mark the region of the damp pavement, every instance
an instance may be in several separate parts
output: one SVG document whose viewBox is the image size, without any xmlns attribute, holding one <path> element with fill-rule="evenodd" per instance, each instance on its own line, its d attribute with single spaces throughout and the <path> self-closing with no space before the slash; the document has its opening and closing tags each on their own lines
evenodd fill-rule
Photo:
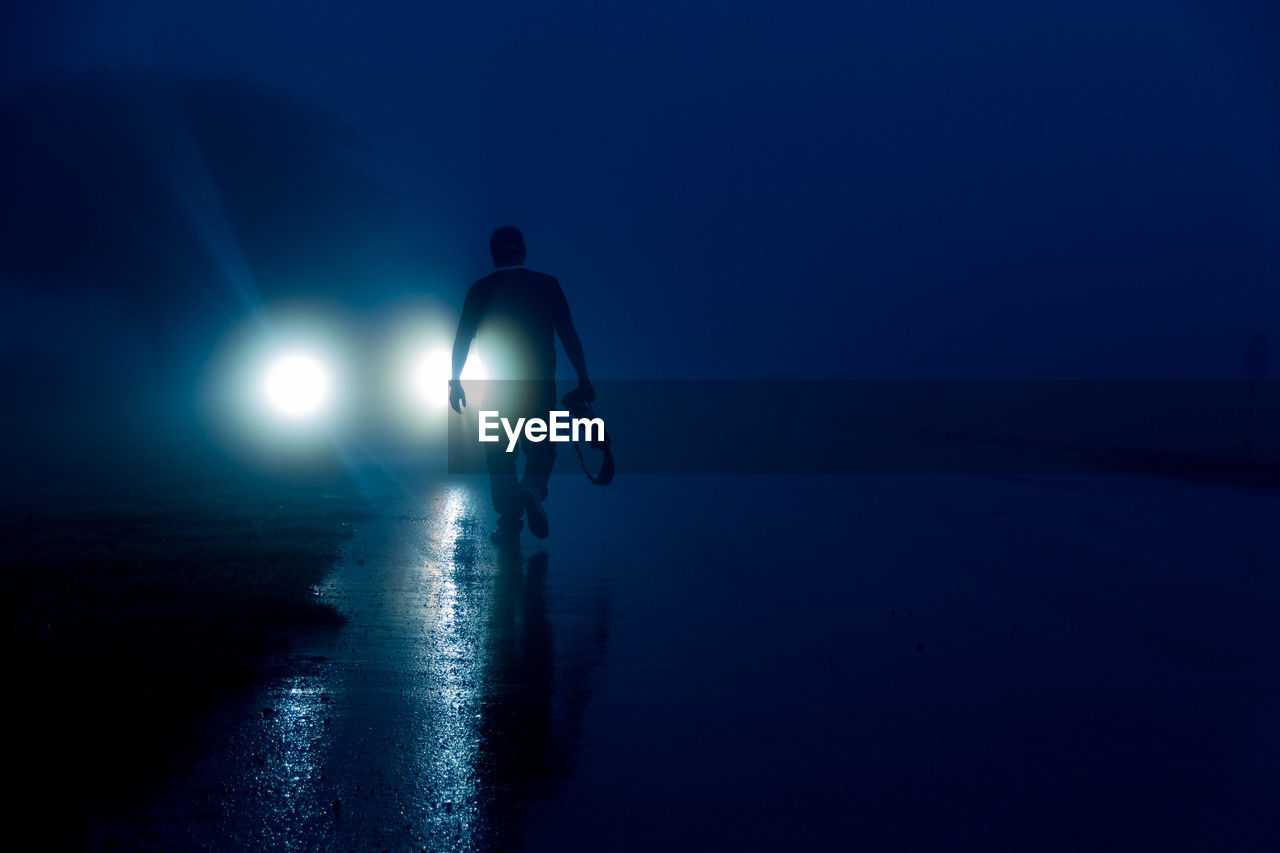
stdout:
<svg viewBox="0 0 1280 853">
<path fill-rule="evenodd" d="M 319 596 L 348 614 L 343 628 L 303 635 L 272 662 L 258 689 L 211 715 L 199 745 L 142 803 L 103 822 L 92 838 L 101 849 L 448 850 L 866 849 L 927 850 L 1275 849 L 1280 836 L 1274 805 L 1280 795 L 1279 493 L 1115 476 L 987 479 L 964 477 L 653 477 L 621 477 L 606 490 L 567 476 L 553 481 L 551 538 L 504 551 L 486 540 L 492 516 L 483 479 L 432 479 L 371 486 L 375 516 L 361 523 Z"/>
</svg>

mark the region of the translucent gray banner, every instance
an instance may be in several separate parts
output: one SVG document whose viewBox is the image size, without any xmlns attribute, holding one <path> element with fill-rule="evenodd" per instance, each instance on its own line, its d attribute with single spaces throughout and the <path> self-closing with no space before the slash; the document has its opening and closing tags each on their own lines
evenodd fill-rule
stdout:
<svg viewBox="0 0 1280 853">
<path fill-rule="evenodd" d="M 619 474 L 1010 474 L 1116 472 L 1193 475 L 1280 474 L 1280 381 L 612 381 L 596 383 L 595 413 L 605 420 Z M 478 442 L 480 411 L 494 411 L 514 424 L 519 413 L 494 401 L 538 398 L 537 389 L 505 382 L 466 383 L 469 405 L 465 414 L 449 416 L 449 470 L 453 473 L 483 473 L 494 444 Z M 579 464 L 571 442 L 558 444 L 557 470 L 570 470 Z M 588 466 L 599 463 L 599 452 L 582 444 Z M 504 430 L 494 427 L 503 453 L 509 442 Z M 573 386 L 562 382 L 557 390 L 561 396 Z"/>
</svg>

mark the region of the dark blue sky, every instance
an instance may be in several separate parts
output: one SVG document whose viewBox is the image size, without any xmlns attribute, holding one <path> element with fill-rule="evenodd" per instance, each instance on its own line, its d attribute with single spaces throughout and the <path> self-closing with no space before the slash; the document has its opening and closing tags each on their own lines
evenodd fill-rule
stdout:
<svg viewBox="0 0 1280 853">
<path fill-rule="evenodd" d="M 1256 329 L 1280 339 L 1280 25 L 1271 4 L 1194 2 L 743 2 L 338 3 L 220 2 L 199 10 L 153 1 L 50 4 L 29 16 L 5 11 L 7 73 L 113 65 L 238 74 L 305 95 L 339 112 L 362 135 L 367 165 L 392 193 L 421 264 L 420 286 L 459 306 L 466 284 L 486 271 L 488 230 L 509 221 L 526 229 L 531 264 L 561 277 L 599 377 L 1189 377 L 1241 375 L 1246 337 Z"/>
</svg>

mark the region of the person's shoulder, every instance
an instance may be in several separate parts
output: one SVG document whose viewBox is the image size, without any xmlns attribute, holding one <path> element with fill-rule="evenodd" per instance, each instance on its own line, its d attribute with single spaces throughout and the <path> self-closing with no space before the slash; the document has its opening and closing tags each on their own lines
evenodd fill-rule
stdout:
<svg viewBox="0 0 1280 853">
<path fill-rule="evenodd" d="M 554 278 L 546 273 L 530 267 L 524 266 L 506 268 L 521 276 L 530 278 L 545 279 Z"/>
<path fill-rule="evenodd" d="M 471 290 L 482 292 L 487 289 L 495 287 L 504 281 L 524 288 L 528 287 L 556 289 L 560 287 L 559 281 L 553 276 L 543 272 L 526 267 L 508 267 L 497 270 L 471 284 Z"/>
<path fill-rule="evenodd" d="M 558 288 L 560 284 L 557 278 L 549 274 L 539 271 L 528 269 L 527 272 L 540 284 L 546 287 L 551 287 Z"/>
<path fill-rule="evenodd" d="M 473 309 L 487 304 L 492 297 L 496 283 L 493 274 L 474 281 L 468 288 L 464 298 L 464 311 L 468 305 Z"/>
<path fill-rule="evenodd" d="M 476 292 L 491 288 L 496 284 L 497 274 L 498 271 L 495 272 L 478 279 L 472 283 L 468 289 L 468 292 Z"/>
</svg>

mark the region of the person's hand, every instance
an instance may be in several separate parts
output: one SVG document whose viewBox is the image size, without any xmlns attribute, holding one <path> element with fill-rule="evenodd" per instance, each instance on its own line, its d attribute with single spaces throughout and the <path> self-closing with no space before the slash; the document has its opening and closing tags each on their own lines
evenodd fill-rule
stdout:
<svg viewBox="0 0 1280 853">
<path fill-rule="evenodd" d="M 449 382 L 449 404 L 456 413 L 461 413 L 461 408 L 466 407 L 466 399 L 464 390 L 459 380 L 451 379 Z"/>
<path fill-rule="evenodd" d="M 595 398 L 595 391 L 588 381 L 582 380 L 577 387 L 570 391 L 562 399 L 562 404 L 572 412 L 578 412 L 585 411 L 589 405 Z"/>
</svg>

